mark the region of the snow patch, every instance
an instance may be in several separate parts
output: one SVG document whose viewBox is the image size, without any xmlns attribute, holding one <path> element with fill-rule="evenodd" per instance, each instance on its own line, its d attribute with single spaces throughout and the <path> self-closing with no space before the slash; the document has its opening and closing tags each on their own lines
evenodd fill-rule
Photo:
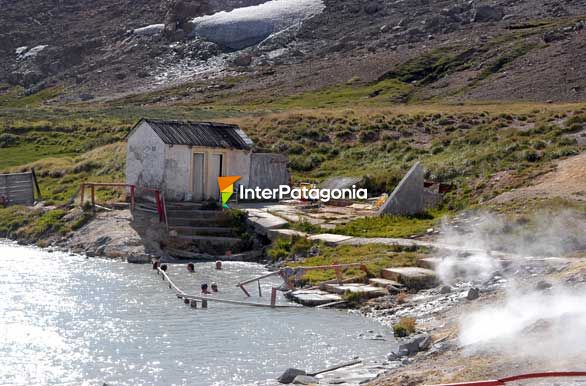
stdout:
<svg viewBox="0 0 586 386">
<path fill-rule="evenodd" d="M 300 23 L 306 19 L 322 12 L 325 7 L 322 0 L 273 0 L 259 5 L 235 9 L 229 12 L 222 11 L 213 15 L 200 17 L 192 19 L 195 26 L 193 34 L 201 36 L 212 42 L 237 50 L 259 43 L 272 34 L 283 30 Z"/>
<path fill-rule="evenodd" d="M 163 33 L 164 28 L 164 24 L 154 24 L 139 28 L 133 30 L 133 33 L 140 36 L 148 36 L 159 35 Z"/>
<path fill-rule="evenodd" d="M 17 48 L 16 48 L 15 52 L 17 56 L 19 56 L 25 53 L 28 49 L 28 47 L 26 46 L 22 46 Z"/>
<path fill-rule="evenodd" d="M 24 46 L 20 47 L 16 49 L 17 59 L 19 60 L 23 60 L 36 57 L 36 56 L 46 48 L 49 46 L 47 45 L 39 45 L 34 47 L 27 51 L 28 47 Z"/>
</svg>

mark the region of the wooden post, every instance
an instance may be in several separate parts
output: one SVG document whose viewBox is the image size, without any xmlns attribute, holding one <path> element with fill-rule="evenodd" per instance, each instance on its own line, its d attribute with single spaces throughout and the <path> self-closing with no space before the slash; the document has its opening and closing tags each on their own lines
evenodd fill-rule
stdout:
<svg viewBox="0 0 586 386">
<path fill-rule="evenodd" d="M 163 222 L 167 225 L 168 225 L 167 212 L 164 194 L 161 194 L 161 203 L 163 218 Z"/>
<path fill-rule="evenodd" d="M 338 284 L 342 284 L 343 279 L 341 270 L 339 266 L 336 266 L 338 265 L 338 262 L 335 262 L 332 264 L 336 265 L 335 270 L 336 278 Z"/>
<path fill-rule="evenodd" d="M 259 297 L 262 297 L 262 293 L 261 288 L 260 280 L 257 281 L 258 285 Z"/>
<path fill-rule="evenodd" d="M 133 185 L 132 184 L 130 188 L 131 190 L 131 198 L 130 207 L 131 211 L 134 211 L 135 207 L 135 191 L 136 187 Z"/>
<path fill-rule="evenodd" d="M 80 189 L 80 194 L 81 196 L 80 201 L 80 205 L 83 206 L 84 202 L 85 185 L 85 183 L 82 183 Z"/>
<path fill-rule="evenodd" d="M 192 299 L 190 303 L 191 308 L 192 308 L 196 309 L 197 307 L 197 301 L 194 299 Z"/>
<path fill-rule="evenodd" d="M 91 188 L 91 198 L 92 206 L 95 210 L 95 187 L 92 183 Z"/>
<path fill-rule="evenodd" d="M 155 195 L 157 210 L 159 217 L 160 222 L 164 222 L 164 213 L 163 204 L 162 204 L 160 192 L 157 190 L 156 192 L 155 190 Z"/>
<path fill-rule="evenodd" d="M 201 307 L 202 305 L 202 308 L 206 309 L 208 308 L 208 304 L 207 300 L 202 300 L 201 303 L 202 301 Z"/>
<path fill-rule="evenodd" d="M 42 200 L 42 196 L 34 168 L 31 168 L 31 171 L 33 179 L 34 184 L 36 188 L 37 196 L 37 197 L 39 201 Z"/>
<path fill-rule="evenodd" d="M 240 285 L 240 287 L 244 293 L 245 293 L 247 297 L 250 297 L 250 295 L 248 291 L 247 291 L 243 285 Z"/>
<path fill-rule="evenodd" d="M 271 307 L 274 307 L 276 305 L 277 289 L 278 288 L 273 287 L 271 293 Z"/>
</svg>

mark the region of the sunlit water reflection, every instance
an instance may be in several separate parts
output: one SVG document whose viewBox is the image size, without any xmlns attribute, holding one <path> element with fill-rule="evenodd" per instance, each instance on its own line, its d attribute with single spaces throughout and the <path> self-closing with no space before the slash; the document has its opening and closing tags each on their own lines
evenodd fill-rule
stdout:
<svg viewBox="0 0 586 386">
<path fill-rule="evenodd" d="M 58 252 L 53 253 L 9 243 L 0 243 L 0 290 L 3 296 L 0 306 L 0 385 L 101 385 L 105 382 L 111 385 L 223 385 L 272 384 L 275 377 L 288 367 L 316 370 L 351 359 L 355 356 L 380 359 L 392 349 L 392 339 L 385 328 L 365 318 L 342 311 L 306 309 L 262 309 L 214 303 L 206 310 L 194 310 L 179 301 L 149 266 L 138 266 L 115 261 L 74 256 Z M 180 286 L 196 294 L 201 282 L 218 282 L 222 298 L 244 300 L 243 294 L 234 286 L 238 281 L 264 273 L 262 265 L 243 263 L 225 263 L 222 271 L 213 270 L 213 264 L 205 263 L 197 265 L 195 274 L 188 274 L 183 266 L 171 266 L 170 273 Z M 258 298 L 258 291 L 252 291 L 253 301 L 268 302 L 269 288 L 278 281 L 263 282 L 264 298 Z M 368 330 L 383 334 L 387 340 L 369 340 L 359 336 Z"/>
</svg>

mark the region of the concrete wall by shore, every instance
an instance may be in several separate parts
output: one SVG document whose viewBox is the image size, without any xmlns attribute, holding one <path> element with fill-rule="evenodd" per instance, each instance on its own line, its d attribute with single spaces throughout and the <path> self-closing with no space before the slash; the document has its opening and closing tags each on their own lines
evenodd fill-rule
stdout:
<svg viewBox="0 0 586 386">
<path fill-rule="evenodd" d="M 425 183 L 424 178 L 425 172 L 420 163 L 416 163 L 407 173 L 378 212 L 379 215 L 389 214 L 398 215 L 412 215 L 419 214 L 432 207 L 437 205 L 442 198 L 439 194 L 426 189 L 424 186 Z"/>
</svg>

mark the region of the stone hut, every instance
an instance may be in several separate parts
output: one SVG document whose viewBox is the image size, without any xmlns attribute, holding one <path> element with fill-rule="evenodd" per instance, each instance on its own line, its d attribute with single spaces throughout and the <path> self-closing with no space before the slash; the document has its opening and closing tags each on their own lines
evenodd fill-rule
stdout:
<svg viewBox="0 0 586 386">
<path fill-rule="evenodd" d="M 248 187 L 275 188 L 289 183 L 289 174 L 287 168 L 287 158 L 281 154 L 257 153 L 253 141 L 236 125 L 208 122 L 195 122 L 167 120 L 141 119 L 130 132 L 127 139 L 126 182 L 137 186 L 161 190 L 167 199 L 178 201 L 191 201 L 216 200 L 220 197 L 217 176 L 240 176 L 237 185 Z"/>
</svg>

